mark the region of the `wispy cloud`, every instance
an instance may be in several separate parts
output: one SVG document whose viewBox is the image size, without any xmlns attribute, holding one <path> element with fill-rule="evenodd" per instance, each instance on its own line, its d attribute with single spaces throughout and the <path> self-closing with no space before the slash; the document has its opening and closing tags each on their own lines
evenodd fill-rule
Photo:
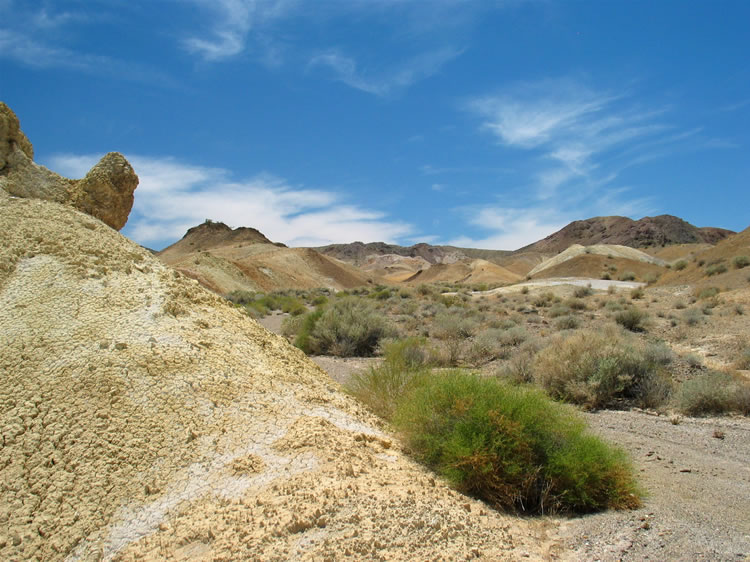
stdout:
<svg viewBox="0 0 750 562">
<path fill-rule="evenodd" d="M 119 59 L 114 57 L 84 52 L 69 48 L 55 41 L 55 32 L 67 26 L 91 22 L 94 18 L 88 14 L 72 12 L 54 12 L 45 7 L 29 10 L 17 5 L 11 0 L 0 1 L 0 59 L 7 59 L 26 66 L 42 69 L 51 68 L 64 68 L 86 73 L 94 73 L 100 76 L 105 75 L 131 81 L 141 81 L 168 86 L 174 85 L 174 80 L 164 73 L 148 65 Z"/>
<path fill-rule="evenodd" d="M 296 2 L 292 0 L 189 0 L 194 4 L 210 13 L 213 19 L 210 25 L 210 32 L 197 36 L 191 36 L 183 39 L 183 45 L 188 51 L 196 54 L 206 61 L 219 61 L 238 55 L 245 50 L 249 33 L 254 30 L 262 32 L 264 27 L 286 15 Z M 268 44 L 268 37 L 261 34 L 260 41 L 266 43 L 266 49 L 279 56 L 272 44 Z"/>
<path fill-rule="evenodd" d="M 618 179 L 624 169 L 672 154 L 701 131 L 700 127 L 681 132 L 666 121 L 666 110 L 662 108 L 650 109 L 636 105 L 627 91 L 616 94 L 589 88 L 574 80 L 566 79 L 517 85 L 493 95 L 473 98 L 464 107 L 482 119 L 481 130 L 495 138 L 501 150 L 512 151 L 516 160 L 526 159 L 526 175 L 515 180 L 521 187 L 515 197 L 486 202 L 483 206 L 463 209 L 466 220 L 482 234 L 452 241 L 499 249 L 516 249 L 548 235 L 573 220 L 599 215 L 639 215 L 653 211 L 653 202 L 647 197 L 633 197 L 634 190 Z"/>
<path fill-rule="evenodd" d="M 331 70 L 335 79 L 353 88 L 379 96 L 387 96 L 439 72 L 443 65 L 461 55 L 461 50 L 450 48 L 442 48 L 435 51 L 423 53 L 406 60 L 392 68 L 381 71 L 372 71 L 368 69 L 361 69 L 354 58 L 343 54 L 337 50 L 319 54 L 313 57 L 308 64 L 308 68 L 323 67 Z"/>
<path fill-rule="evenodd" d="M 234 180 L 228 170 L 191 165 L 172 158 L 157 158 L 130 154 L 129 159 L 140 179 L 132 215 L 123 232 L 143 245 L 164 245 L 181 237 L 188 228 L 202 222 L 207 218 L 224 222 L 234 227 L 249 226 L 257 228 L 271 239 L 295 246 L 308 246 L 350 242 L 354 240 L 381 240 L 392 243 L 414 232 L 412 226 L 403 222 L 389 220 L 384 213 L 350 204 L 339 194 L 333 191 L 291 186 L 281 178 L 268 174 L 259 174 L 248 179 Z M 98 159 L 98 155 L 57 155 L 48 162 L 51 168 L 70 177 L 82 177 Z"/>
</svg>

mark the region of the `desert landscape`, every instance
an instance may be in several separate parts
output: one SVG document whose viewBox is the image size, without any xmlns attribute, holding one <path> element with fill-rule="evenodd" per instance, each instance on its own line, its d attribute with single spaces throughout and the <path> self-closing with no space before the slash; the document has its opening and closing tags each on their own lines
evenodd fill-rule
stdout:
<svg viewBox="0 0 750 562">
<path fill-rule="evenodd" d="M 35 163 L 33 149 L 12 109 L 0 102 L 0 349 L 2 433 L 0 557 L 5 560 L 666 560 L 746 560 L 750 544 L 750 232 L 695 227 L 672 215 L 645 218 L 601 217 L 579 221 L 538 242 L 513 252 L 418 244 L 410 247 L 374 243 L 292 248 L 272 241 L 250 225 L 234 229 L 210 220 L 189 229 L 180 241 L 156 253 L 120 235 L 137 194 L 138 173 L 122 155 L 110 152 L 82 180 L 69 180 Z"/>
</svg>

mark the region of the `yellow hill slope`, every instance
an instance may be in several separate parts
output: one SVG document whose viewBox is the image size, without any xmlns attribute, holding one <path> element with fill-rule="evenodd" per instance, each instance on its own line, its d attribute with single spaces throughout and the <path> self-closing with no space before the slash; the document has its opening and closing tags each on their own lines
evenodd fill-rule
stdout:
<svg viewBox="0 0 750 562">
<path fill-rule="evenodd" d="M 0 192 L 0 406 L 3 432 L 0 466 L 1 560 L 186 559 L 200 560 L 285 559 L 461 559 L 481 555 L 489 559 L 516 559 L 519 548 L 537 558 L 540 548 L 530 531 L 531 524 L 485 510 L 480 503 L 456 494 L 408 459 L 372 417 L 301 353 L 193 281 L 178 274 L 104 224 L 69 207 L 44 201 L 13 199 Z"/>
</svg>

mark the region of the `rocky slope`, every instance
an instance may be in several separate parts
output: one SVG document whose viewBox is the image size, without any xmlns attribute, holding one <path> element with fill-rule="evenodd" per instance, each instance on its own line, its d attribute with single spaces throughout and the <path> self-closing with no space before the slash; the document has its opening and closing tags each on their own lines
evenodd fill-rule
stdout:
<svg viewBox="0 0 750 562">
<path fill-rule="evenodd" d="M 350 265 L 321 254 L 310 248 L 288 248 L 282 244 L 272 242 L 256 229 L 243 227 L 232 229 L 223 223 L 209 221 L 190 229 L 180 241 L 157 253 L 161 260 L 215 292 L 223 295 L 236 290 L 269 291 L 284 289 L 305 289 L 325 287 L 339 290 L 369 284 L 372 275 Z"/>
<path fill-rule="evenodd" d="M 662 215 L 654 217 L 645 217 L 637 221 L 620 216 L 598 217 L 573 222 L 562 229 L 541 240 L 516 251 L 517 254 L 531 251 L 556 254 L 563 251 L 573 244 L 588 246 L 596 244 L 612 244 L 640 248 L 678 244 L 710 243 L 715 244 L 730 235 L 732 231 L 712 227 L 698 228 L 679 218 L 669 215 Z"/>
</svg>

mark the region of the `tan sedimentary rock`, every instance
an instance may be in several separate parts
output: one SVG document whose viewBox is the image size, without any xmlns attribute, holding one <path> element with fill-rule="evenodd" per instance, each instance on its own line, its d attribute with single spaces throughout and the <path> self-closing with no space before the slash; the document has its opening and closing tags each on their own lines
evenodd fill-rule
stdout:
<svg viewBox="0 0 750 562">
<path fill-rule="evenodd" d="M 132 167 L 120 153 L 108 153 L 80 180 L 67 179 L 33 162 L 33 147 L 21 130 L 17 116 L 6 104 L 0 101 L 0 188 L 17 197 L 42 199 L 71 205 L 101 220 L 118 231 L 125 225 L 134 201 L 133 193 L 138 184 L 138 178 Z"/>
</svg>

